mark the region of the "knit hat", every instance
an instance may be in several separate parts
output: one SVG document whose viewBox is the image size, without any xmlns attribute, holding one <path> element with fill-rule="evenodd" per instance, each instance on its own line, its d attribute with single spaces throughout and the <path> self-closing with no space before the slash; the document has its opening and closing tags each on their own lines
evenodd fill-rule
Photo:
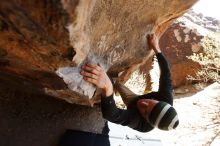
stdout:
<svg viewBox="0 0 220 146">
<path fill-rule="evenodd" d="M 161 101 L 157 103 L 152 110 L 149 116 L 149 120 L 150 124 L 154 127 L 156 127 L 162 130 L 169 130 L 174 129 L 178 126 L 179 122 L 176 110 L 175 110 L 171 105 Z"/>
</svg>

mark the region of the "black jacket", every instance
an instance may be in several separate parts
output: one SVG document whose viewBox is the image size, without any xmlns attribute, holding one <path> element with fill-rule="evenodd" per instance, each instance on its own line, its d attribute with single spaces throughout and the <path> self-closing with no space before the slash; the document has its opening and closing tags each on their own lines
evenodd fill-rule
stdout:
<svg viewBox="0 0 220 146">
<path fill-rule="evenodd" d="M 143 95 L 139 96 L 132 101 L 128 106 L 126 110 L 117 108 L 114 100 L 112 95 L 108 97 L 102 97 L 101 103 L 102 113 L 104 118 L 114 123 L 119 124 L 126 126 L 130 126 L 129 127 L 141 132 L 147 132 L 152 130 L 153 128 L 141 115 L 138 110 L 136 104 L 138 99 L 154 99 L 159 101 L 163 101 L 168 103 L 171 105 L 173 105 L 172 87 L 170 69 L 169 70 L 169 65 L 166 59 L 162 53 L 157 53 L 156 55 L 160 68 L 161 74 L 160 72 L 159 88 L 158 92 L 153 92 Z"/>
</svg>

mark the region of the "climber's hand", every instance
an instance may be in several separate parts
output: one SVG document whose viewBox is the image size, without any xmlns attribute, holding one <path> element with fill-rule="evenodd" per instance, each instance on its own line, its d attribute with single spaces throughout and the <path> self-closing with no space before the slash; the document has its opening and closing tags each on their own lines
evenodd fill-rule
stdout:
<svg viewBox="0 0 220 146">
<path fill-rule="evenodd" d="M 148 34 L 147 37 L 147 41 L 150 48 L 154 50 L 155 53 L 160 53 L 161 51 L 159 46 L 159 42 L 158 37 L 154 34 Z"/>
<path fill-rule="evenodd" d="M 103 89 L 105 96 L 109 96 L 112 95 L 113 91 L 113 86 L 111 81 L 106 73 L 103 68 L 98 65 L 94 64 L 87 64 L 83 66 L 81 72 L 80 72 L 84 79 L 85 80 L 95 85 L 99 88 Z"/>
</svg>

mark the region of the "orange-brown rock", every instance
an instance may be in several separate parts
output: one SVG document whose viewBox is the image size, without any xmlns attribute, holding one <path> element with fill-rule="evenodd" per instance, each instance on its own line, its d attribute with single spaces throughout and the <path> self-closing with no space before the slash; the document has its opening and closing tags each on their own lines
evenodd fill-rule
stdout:
<svg viewBox="0 0 220 146">
<path fill-rule="evenodd" d="M 152 55 L 146 44 L 146 34 L 155 32 L 160 36 L 173 21 L 187 11 L 197 0 L 183 1 L 185 0 L 168 2 L 167 1 L 139 0 L 135 1 L 131 0 L 116 1 L 108 0 L 103 1 L 97 0 L 54 0 L 33 1 L 11 0 L 2 0 L 0 3 L 0 48 L 1 52 L 0 65 L 0 73 L 7 75 L 11 75 L 20 78 L 29 83 L 32 87 L 40 92 L 74 103 L 88 105 L 93 104 L 84 95 L 70 89 L 68 84 L 54 73 L 61 67 L 69 67 L 73 66 L 77 67 L 81 63 L 90 55 L 92 59 L 99 58 L 101 62 L 109 72 L 110 75 L 115 75 L 124 70 L 124 74 L 120 78 L 126 80 L 131 72 Z M 21 82 L 20 87 L 25 83 Z"/>
<path fill-rule="evenodd" d="M 98 100 L 92 102 L 85 96 L 69 89 L 69 85 L 61 78 L 55 72 L 62 67 L 79 67 L 82 62 L 90 55 L 96 58 L 102 60 L 101 64 L 105 66 L 111 76 L 116 76 L 119 72 L 124 71 L 121 79 L 126 80 L 131 72 L 152 55 L 146 45 L 146 41 L 145 37 L 147 33 L 155 32 L 160 36 L 173 21 L 187 11 L 197 0 L 174 0 L 168 1 L 160 0 L 156 1 L 152 0 L 37 0 L 0 0 L 0 118 L 0 145 L 14 146 L 12 145 L 22 146 L 26 145 L 39 146 L 57 145 L 61 134 L 67 129 L 75 129 L 97 133 L 104 133 L 104 122 L 99 105 L 92 108 L 67 103 L 63 101 L 55 100 L 55 97 L 73 103 L 91 106 L 95 102 L 99 102 L 99 96 L 97 96 Z"/>
<path fill-rule="evenodd" d="M 194 76 L 201 67 L 198 63 L 193 61 L 188 58 L 186 58 L 190 56 L 194 53 L 198 53 L 202 52 L 202 50 L 201 41 L 203 37 L 202 35 L 198 33 L 196 29 L 191 29 L 180 22 L 181 23 L 174 23 L 164 34 L 161 38 L 160 43 L 160 45 L 163 49 L 164 53 L 167 57 L 171 67 L 173 86 L 176 87 L 183 85 L 184 85 L 190 82 L 187 78 L 188 75 Z"/>
<path fill-rule="evenodd" d="M 203 52 L 202 43 L 202 41 L 203 37 L 211 30 L 206 30 L 206 28 L 200 26 L 196 26 L 191 20 L 192 19 L 188 19 L 189 16 L 194 17 L 189 14 L 193 13 L 191 12 L 189 13 L 188 13 L 182 17 L 168 28 L 162 36 L 160 40 L 160 46 L 168 61 L 169 61 L 172 75 L 172 81 L 174 88 L 177 87 L 190 83 L 191 81 L 186 79 L 189 76 L 195 76 L 199 69 L 201 69 L 201 65 L 199 63 L 195 62 L 188 58 L 190 56 L 194 54 L 192 53 L 199 53 Z M 147 80 L 147 84 L 146 91 L 148 91 L 152 89 L 152 84 L 153 80 L 149 74 L 148 75 L 149 71 L 151 65 L 149 65 L 151 61 L 149 61 L 146 65 L 142 67 L 143 73 L 144 71 L 147 75 L 148 73 Z"/>
</svg>

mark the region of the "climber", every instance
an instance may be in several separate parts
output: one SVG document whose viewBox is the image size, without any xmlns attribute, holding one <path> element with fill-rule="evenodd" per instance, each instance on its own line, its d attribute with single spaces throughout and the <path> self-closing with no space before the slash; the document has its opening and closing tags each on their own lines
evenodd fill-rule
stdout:
<svg viewBox="0 0 220 146">
<path fill-rule="evenodd" d="M 91 64 L 87 64 L 82 67 L 81 75 L 83 75 L 84 79 L 102 89 L 101 106 L 103 117 L 109 121 L 118 124 L 129 127 L 141 132 L 147 132 L 151 131 L 155 127 L 156 127 L 162 130 L 169 130 L 174 129 L 178 126 L 179 122 L 176 110 L 173 107 L 173 100 L 172 91 L 171 76 L 168 62 L 166 60 L 159 47 L 158 39 L 155 34 L 151 34 L 147 36 L 147 41 L 150 48 L 154 50 L 160 67 L 160 71 L 159 88 L 157 92 L 153 92 L 143 95 L 136 95 L 126 87 L 118 82 L 114 83 L 114 88 L 112 82 L 104 70 L 99 65 Z M 123 109 L 117 108 L 115 102 L 113 98 L 113 89 L 115 89 L 119 92 L 124 102 L 127 106 L 127 109 Z"/>
</svg>

